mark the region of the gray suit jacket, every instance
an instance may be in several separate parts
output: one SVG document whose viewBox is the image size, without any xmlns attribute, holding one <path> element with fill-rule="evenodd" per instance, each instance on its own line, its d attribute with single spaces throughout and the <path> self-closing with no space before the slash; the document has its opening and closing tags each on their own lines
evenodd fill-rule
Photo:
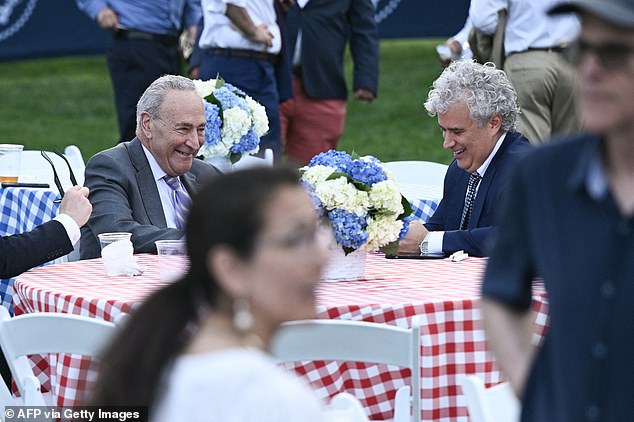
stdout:
<svg viewBox="0 0 634 422">
<path fill-rule="evenodd" d="M 81 230 L 80 254 L 81 260 L 100 257 L 100 245 L 96 235 L 107 232 L 131 232 L 135 253 L 156 253 L 154 241 L 164 239 L 178 239 L 183 236 L 183 232 L 167 226 L 158 190 L 151 169 L 138 138 L 134 138 L 132 141 L 121 143 L 92 157 L 87 164 L 85 172 L 85 184 L 90 190 L 89 198 L 94 208 L 88 222 Z M 214 167 L 196 158 L 190 171 L 180 177 L 186 189 L 193 196 L 203 183 L 212 177 L 221 173 Z"/>
</svg>

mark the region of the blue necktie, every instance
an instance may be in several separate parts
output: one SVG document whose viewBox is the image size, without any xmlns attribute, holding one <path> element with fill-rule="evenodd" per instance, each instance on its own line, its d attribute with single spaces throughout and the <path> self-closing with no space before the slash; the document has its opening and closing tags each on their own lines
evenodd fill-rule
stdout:
<svg viewBox="0 0 634 422">
<path fill-rule="evenodd" d="M 175 213 L 176 227 L 180 230 L 184 229 L 188 210 L 191 204 L 191 198 L 182 185 L 178 177 L 171 177 L 167 175 L 163 178 L 172 190 L 172 197 Z"/>
<path fill-rule="evenodd" d="M 463 230 L 467 229 L 472 211 L 475 198 L 476 194 L 476 189 L 482 177 L 476 172 L 470 174 L 465 202 L 462 215 L 460 229 Z"/>
</svg>

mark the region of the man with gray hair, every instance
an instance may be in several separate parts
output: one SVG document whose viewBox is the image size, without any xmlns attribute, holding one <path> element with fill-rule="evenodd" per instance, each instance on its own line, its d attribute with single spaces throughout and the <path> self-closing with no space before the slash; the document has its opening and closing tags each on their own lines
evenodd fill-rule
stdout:
<svg viewBox="0 0 634 422">
<path fill-rule="evenodd" d="M 492 64 L 482 65 L 468 60 L 453 62 L 433 84 L 433 89 L 429 92 L 425 107 L 430 116 L 436 116 L 444 139 L 443 147 L 453 153 L 454 160 L 450 165 L 445 177 L 443 198 L 435 212 L 425 225 L 417 222 L 411 224 L 409 232 L 400 244 L 400 253 L 406 254 L 419 253 L 423 255 L 449 254 L 462 250 L 472 256 L 487 256 L 488 242 L 494 229 L 495 215 L 505 193 L 509 176 L 517 162 L 530 147 L 527 139 L 514 130 L 519 109 L 515 90 L 502 71 L 497 69 Z"/>
<path fill-rule="evenodd" d="M 166 75 L 155 80 L 145 91 L 138 102 L 136 136 L 133 140 L 121 143 L 92 157 L 87 164 L 85 172 L 85 184 L 90 190 L 89 198 L 94 207 L 87 225 L 82 228 L 80 251 L 81 260 L 100 256 L 100 245 L 97 234 L 108 232 L 130 232 L 135 253 L 156 253 L 154 241 L 164 239 L 178 239 L 182 237 L 186 209 L 191 197 L 205 180 L 220 173 L 215 167 L 195 158 L 204 141 L 206 118 L 203 102 L 196 92 L 192 81 L 182 76 Z"/>
</svg>

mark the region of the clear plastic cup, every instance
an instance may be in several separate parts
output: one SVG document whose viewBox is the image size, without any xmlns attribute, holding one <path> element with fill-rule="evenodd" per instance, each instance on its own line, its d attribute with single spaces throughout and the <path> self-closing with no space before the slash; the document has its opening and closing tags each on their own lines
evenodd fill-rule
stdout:
<svg viewBox="0 0 634 422">
<path fill-rule="evenodd" d="M 186 251 L 185 240 L 160 240 L 155 242 L 157 250 L 158 256 L 160 276 L 161 281 L 167 283 L 175 281 L 187 272 L 189 261 Z"/>
<path fill-rule="evenodd" d="M 126 270 L 133 261 L 133 246 L 131 242 L 131 233 L 127 232 L 112 232 L 110 233 L 103 233 L 98 235 L 101 246 L 101 254 L 106 274 L 109 276 L 126 275 Z"/>
<path fill-rule="evenodd" d="M 0 182 L 4 182 L 17 183 L 20 172 L 21 157 L 24 145 L 14 144 L 0 144 Z"/>
</svg>

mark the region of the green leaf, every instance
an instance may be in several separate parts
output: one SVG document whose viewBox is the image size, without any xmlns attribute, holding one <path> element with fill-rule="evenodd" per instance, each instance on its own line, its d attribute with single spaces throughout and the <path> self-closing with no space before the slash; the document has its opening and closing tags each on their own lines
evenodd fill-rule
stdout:
<svg viewBox="0 0 634 422">
<path fill-rule="evenodd" d="M 217 72 L 216 79 L 216 84 L 215 88 L 217 89 L 223 87 L 225 83 L 225 81 Z"/>
<path fill-rule="evenodd" d="M 371 188 L 370 186 L 355 179 L 346 173 L 340 172 L 333 172 L 331 175 L 326 178 L 326 180 L 332 180 L 337 179 L 340 177 L 344 177 L 350 183 L 354 185 L 357 190 L 368 192 L 372 189 Z"/>
<path fill-rule="evenodd" d="M 412 214 L 413 210 L 409 201 L 402 195 L 401 196 L 401 203 L 404 209 L 404 212 L 397 217 L 398 220 L 401 220 L 406 217 Z"/>
<path fill-rule="evenodd" d="M 398 249 L 399 243 L 398 241 L 394 241 L 380 248 L 381 251 L 387 255 L 395 255 L 398 253 Z"/>
<path fill-rule="evenodd" d="M 345 255 L 347 255 L 355 251 L 355 249 L 354 248 L 346 247 L 342 247 L 343 250 Z"/>
<path fill-rule="evenodd" d="M 231 152 L 229 158 L 232 164 L 234 164 L 238 161 L 239 161 L 242 156 L 243 155 L 239 153 L 235 153 Z"/>
</svg>

